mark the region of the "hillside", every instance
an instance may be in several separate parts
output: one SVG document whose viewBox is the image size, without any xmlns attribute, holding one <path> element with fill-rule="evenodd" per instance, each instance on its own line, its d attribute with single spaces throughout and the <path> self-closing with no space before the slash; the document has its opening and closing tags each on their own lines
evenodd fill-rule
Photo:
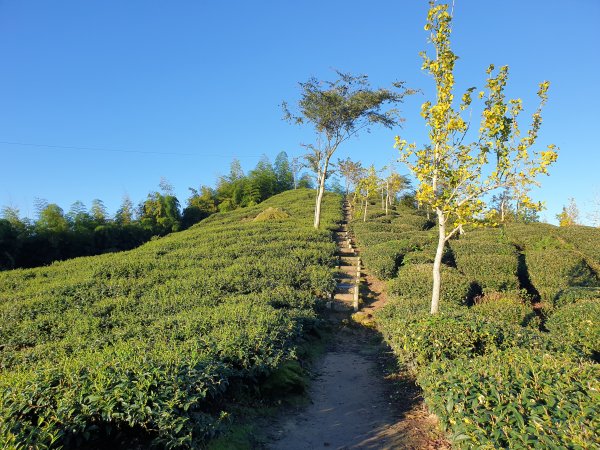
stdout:
<svg viewBox="0 0 600 450">
<path fill-rule="evenodd" d="M 591 448 L 598 445 L 600 357 L 600 229 L 576 226 L 558 228 L 547 224 L 515 224 L 500 228 L 473 229 L 450 241 L 443 256 L 441 314 L 430 316 L 432 268 L 437 236 L 434 224 L 420 211 L 403 207 L 389 215 L 374 208 L 365 222 L 358 218 L 353 225 L 366 267 L 381 278 L 386 279 L 390 301 L 377 316 L 377 324 L 402 365 L 410 371 L 423 389 L 426 402 L 457 448 Z"/>
<path fill-rule="evenodd" d="M 328 295 L 335 287 L 331 265 L 335 249 L 329 229 L 340 219 L 340 197 L 329 193 L 325 198 L 322 232 L 311 228 L 315 192 L 303 189 L 277 195 L 257 206 L 216 214 L 190 229 L 152 241 L 132 251 L 70 260 L 43 268 L 0 272 L 0 365 L 0 440 L 4 446 L 36 447 L 114 445 L 126 446 L 128 442 L 143 442 L 165 447 L 194 446 L 213 434 L 228 414 L 219 401 L 236 384 L 257 385 L 285 362 L 295 358 L 295 350 L 305 332 L 314 325 L 315 297 Z M 259 214 L 269 208 L 280 208 L 280 214 Z"/>
</svg>

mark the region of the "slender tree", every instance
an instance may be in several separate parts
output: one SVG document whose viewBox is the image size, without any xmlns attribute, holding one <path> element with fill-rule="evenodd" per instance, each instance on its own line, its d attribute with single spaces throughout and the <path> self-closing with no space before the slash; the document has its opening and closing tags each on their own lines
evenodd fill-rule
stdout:
<svg viewBox="0 0 600 450">
<path fill-rule="evenodd" d="M 363 205 L 363 221 L 366 221 L 367 217 L 368 206 L 370 197 L 377 194 L 378 188 L 380 185 L 380 179 L 378 176 L 374 166 L 372 164 L 367 171 L 365 175 L 359 182 L 357 188 L 358 193 L 361 197 Z"/>
<path fill-rule="evenodd" d="M 311 164 L 319 164 L 315 171 L 318 175 L 314 223 L 315 229 L 320 227 L 321 205 L 331 158 L 339 146 L 345 141 L 356 135 L 362 130 L 368 130 L 372 125 L 379 124 L 390 128 L 400 123 L 399 111 L 394 108 L 383 111 L 384 105 L 393 105 L 401 103 L 406 95 L 413 92 L 404 88 L 403 83 L 393 83 L 398 92 L 386 89 L 371 90 L 366 75 L 358 76 L 337 72 L 339 78 L 335 81 L 320 81 L 312 77 L 306 82 L 300 83 L 301 97 L 298 103 L 299 114 L 295 115 L 289 110 L 287 103 L 283 102 L 284 118 L 288 121 L 299 124 L 307 122 L 313 125 L 317 134 L 321 139 L 322 145 L 306 146 L 312 153 L 310 157 Z"/>
<path fill-rule="evenodd" d="M 567 226 L 571 226 L 579 224 L 579 210 L 576 203 L 574 198 L 570 198 L 568 205 L 564 206 L 561 213 L 556 216 L 559 221 L 559 225 L 562 227 Z"/>
<path fill-rule="evenodd" d="M 345 160 L 339 159 L 338 158 L 337 165 L 340 174 L 344 177 L 345 187 L 345 192 L 347 197 L 349 195 L 350 187 L 354 185 L 355 186 L 359 179 L 361 173 L 363 169 L 361 163 L 352 161 L 348 156 Z"/>
<path fill-rule="evenodd" d="M 526 134 L 522 135 L 517 119 L 523 108 L 520 99 L 506 101 L 504 91 L 508 76 L 508 66 L 503 66 L 496 72 L 493 65 L 489 66 L 487 73 L 486 92 L 480 92 L 479 98 L 486 97 L 477 139 L 471 143 L 465 143 L 469 123 L 462 118 L 462 112 L 471 105 L 471 94 L 476 88 L 469 88 L 464 94 L 458 110 L 453 106 L 454 92 L 454 67 L 457 57 L 450 48 L 451 18 L 447 3 L 437 5 L 431 0 L 425 28 L 430 34 L 430 38 L 435 50 L 435 57 L 429 57 L 425 52 L 421 53 L 423 60 L 423 68 L 434 78 L 436 89 L 435 101 L 427 101 L 422 105 L 421 112 L 429 128 L 429 144 L 420 149 L 400 138 L 396 137 L 396 147 L 400 150 L 401 160 L 406 163 L 418 181 L 416 196 L 417 201 L 432 208 L 438 219 L 438 243 L 433 268 L 433 284 L 431 306 L 431 314 L 438 313 L 441 283 L 441 260 L 445 243 L 467 224 L 479 224 L 481 217 L 487 210 L 486 195 L 497 189 L 509 187 L 528 186 L 535 183 L 536 175 L 547 174 L 548 168 L 557 158 L 556 146 L 550 145 L 546 151 L 536 152 L 532 148 L 537 139 L 542 120 L 541 109 L 547 100 L 548 81 L 542 82 L 539 89 L 540 105 L 533 114 L 532 125 Z M 522 188 L 519 201 L 529 207 L 536 207 Z"/>
</svg>

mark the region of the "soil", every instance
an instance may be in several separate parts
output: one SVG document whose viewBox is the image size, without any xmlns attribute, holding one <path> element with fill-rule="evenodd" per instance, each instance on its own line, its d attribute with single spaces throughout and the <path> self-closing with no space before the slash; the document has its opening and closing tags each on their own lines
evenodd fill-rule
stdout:
<svg viewBox="0 0 600 450">
<path fill-rule="evenodd" d="M 291 407 L 262 429 L 264 447 L 273 450 L 352 449 L 446 449 L 450 447 L 437 427 L 436 417 L 429 414 L 423 403 L 420 391 L 412 379 L 398 368 L 393 355 L 374 325 L 372 314 L 386 302 L 383 282 L 365 272 L 364 268 L 360 270 L 362 308 L 352 316 L 353 296 L 349 280 L 356 274 L 358 255 L 344 222 L 338 232 L 337 238 L 341 273 L 338 292 L 332 300 L 328 317 L 335 329 L 324 353 L 312 368 L 312 381 L 308 390 L 309 404 L 302 407 Z"/>
</svg>

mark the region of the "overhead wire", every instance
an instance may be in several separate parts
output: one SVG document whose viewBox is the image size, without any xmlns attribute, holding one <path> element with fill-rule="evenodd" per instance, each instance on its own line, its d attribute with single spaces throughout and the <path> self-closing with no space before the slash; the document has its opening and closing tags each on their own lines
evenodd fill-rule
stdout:
<svg viewBox="0 0 600 450">
<path fill-rule="evenodd" d="M 78 146 L 68 146 L 60 145 L 42 144 L 7 141 L 0 141 L 0 144 L 34 147 L 39 147 L 70 150 L 82 150 L 87 151 L 110 152 L 144 154 L 164 155 L 177 156 L 194 156 L 209 157 L 242 158 L 260 158 L 260 155 L 244 155 L 244 156 L 225 154 L 216 154 L 190 153 L 174 152 L 152 151 L 120 149 L 115 149 L 98 147 Z"/>
</svg>

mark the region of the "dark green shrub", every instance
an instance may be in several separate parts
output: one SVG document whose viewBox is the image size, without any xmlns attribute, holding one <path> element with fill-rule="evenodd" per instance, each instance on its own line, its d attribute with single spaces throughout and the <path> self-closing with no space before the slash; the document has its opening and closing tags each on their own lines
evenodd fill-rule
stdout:
<svg viewBox="0 0 600 450">
<path fill-rule="evenodd" d="M 597 362 L 600 362 L 600 301 L 596 300 L 583 300 L 578 303 L 566 305 L 555 311 L 551 317 L 546 321 L 546 326 L 550 333 L 553 341 L 559 346 L 566 346 L 575 350 L 578 355 L 593 359 Z"/>
<path fill-rule="evenodd" d="M 559 308 L 566 305 L 576 303 L 582 300 L 590 300 L 595 299 L 596 301 L 600 301 L 600 287 L 569 287 L 559 292 L 554 299 L 554 307 Z"/>
<path fill-rule="evenodd" d="M 409 240 L 396 240 L 374 245 L 364 248 L 361 253 L 361 258 L 368 269 L 376 276 L 383 279 L 389 279 L 395 276 L 405 254 L 412 249 Z"/>
<path fill-rule="evenodd" d="M 441 360 L 420 373 L 418 380 L 424 391 L 426 402 L 431 410 L 439 417 L 441 425 L 449 432 L 453 446 L 464 449 L 529 448 L 549 449 L 568 448 L 572 449 L 597 448 L 600 443 L 598 432 L 600 428 L 600 366 L 577 361 L 561 354 L 552 355 L 544 352 L 512 348 L 502 352 L 496 352 L 470 360 Z"/>
<path fill-rule="evenodd" d="M 529 300 L 521 298 L 517 291 L 512 293 L 495 293 L 487 295 L 482 298 L 475 304 L 471 308 L 471 313 L 487 318 L 533 329 L 539 330 L 541 324 L 541 320 L 533 310 Z"/>
<path fill-rule="evenodd" d="M 557 229 L 558 236 L 562 238 L 581 252 L 589 259 L 588 263 L 600 266 L 600 229 L 591 227 L 574 225 L 576 226 L 561 227 Z"/>
<path fill-rule="evenodd" d="M 398 276 L 388 282 L 388 291 L 392 294 L 400 297 L 420 299 L 425 301 L 431 299 L 431 295 L 433 282 L 432 267 L 430 264 L 412 264 L 401 267 L 398 272 Z M 442 270 L 442 278 L 440 308 L 442 311 L 449 305 L 467 305 L 471 300 L 475 293 L 472 281 L 467 278 L 455 269 L 445 266 Z"/>
<path fill-rule="evenodd" d="M 487 233 L 468 234 L 463 238 L 450 242 L 457 268 L 470 278 L 476 281 L 482 289 L 484 293 L 504 291 L 514 291 L 519 289 L 518 268 L 518 258 L 514 246 L 508 243 L 497 240 L 492 240 L 494 236 Z"/>
<path fill-rule="evenodd" d="M 420 308 L 409 315 L 404 309 L 402 300 L 385 307 L 378 318 L 384 336 L 402 363 L 413 369 L 418 371 L 435 361 L 444 359 L 471 358 L 489 353 L 496 350 L 514 347 L 546 348 L 548 344 L 545 338 L 538 332 L 508 323 L 499 322 L 493 318 L 471 313 L 463 307 L 443 314 L 432 315 Z"/>
<path fill-rule="evenodd" d="M 557 249 L 546 249 L 544 250 L 532 250 L 526 252 L 526 262 L 531 282 L 540 294 L 542 301 L 552 305 L 557 295 L 563 290 L 569 287 L 576 286 L 594 286 L 599 284 L 597 276 L 590 268 L 581 256 L 571 250 Z"/>
</svg>

